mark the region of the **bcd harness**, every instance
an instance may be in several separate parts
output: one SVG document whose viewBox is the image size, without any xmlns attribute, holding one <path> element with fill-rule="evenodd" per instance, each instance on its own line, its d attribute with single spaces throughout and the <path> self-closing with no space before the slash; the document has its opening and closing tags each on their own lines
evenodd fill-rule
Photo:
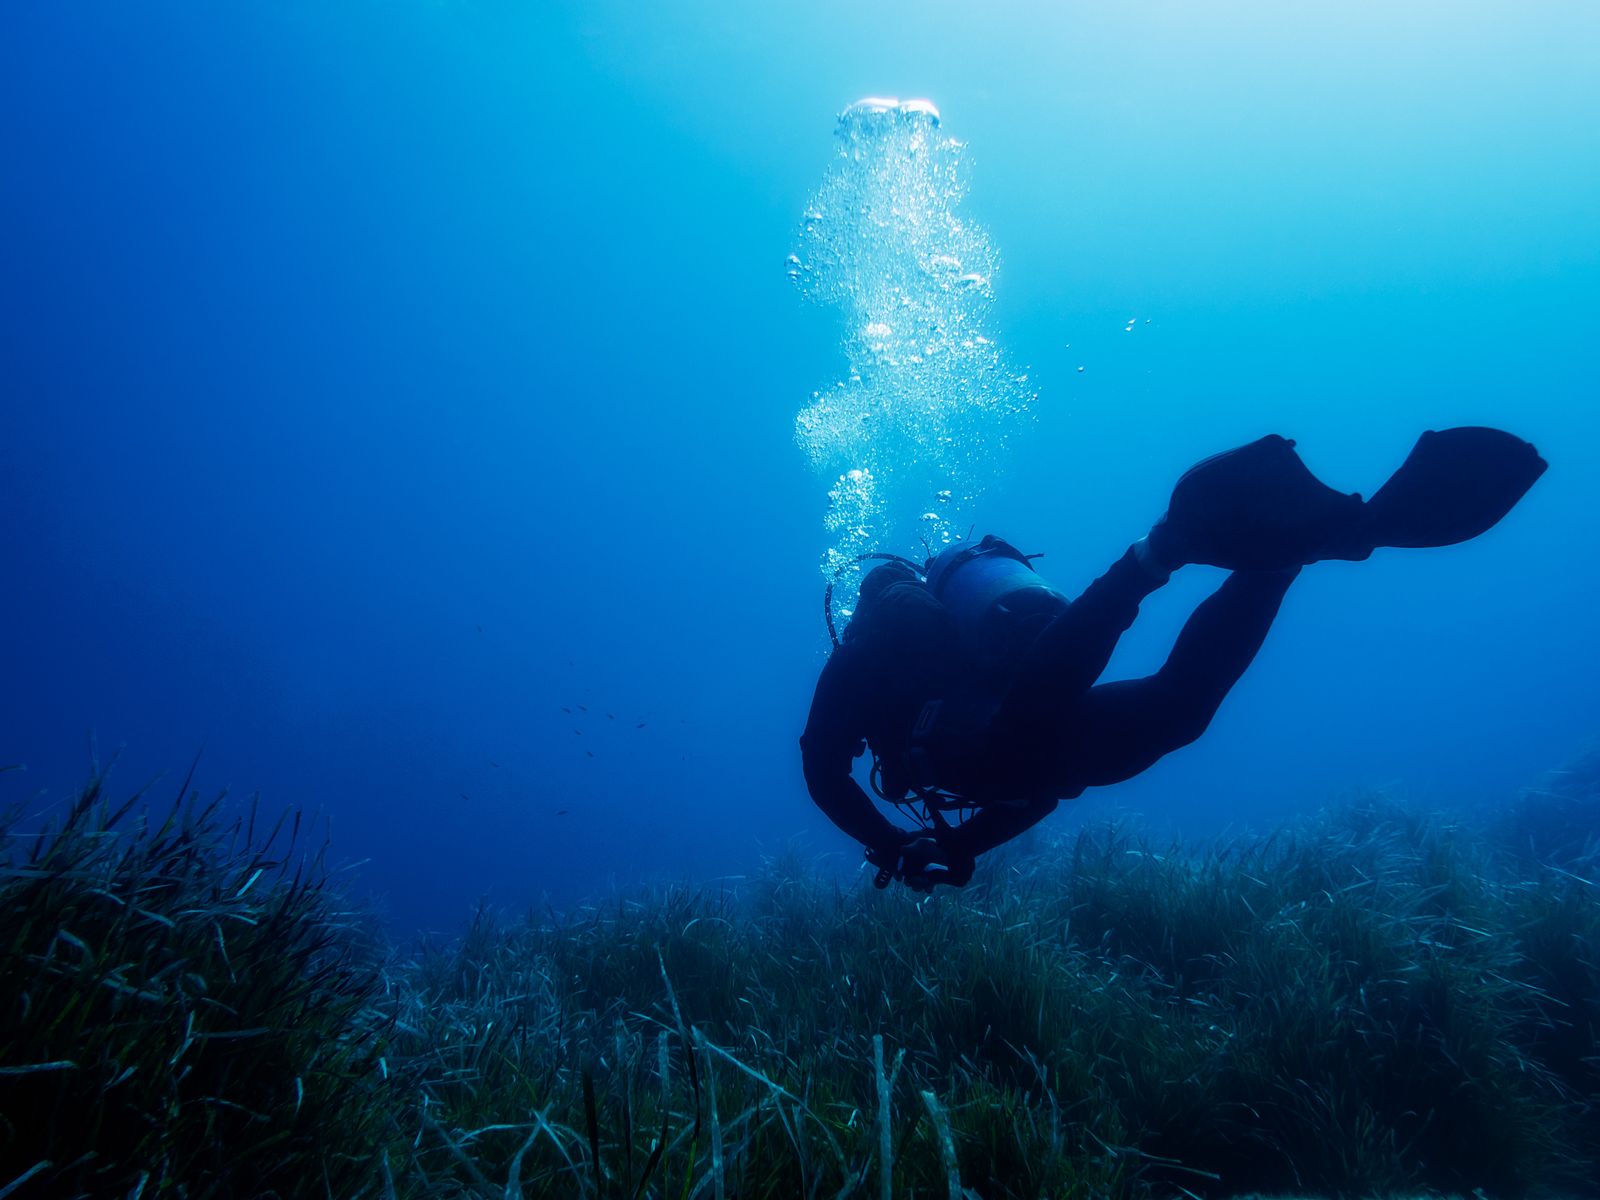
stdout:
<svg viewBox="0 0 1600 1200">
<path fill-rule="evenodd" d="M 910 569 L 951 614 L 964 648 L 994 696 L 987 701 L 956 703 L 942 697 L 924 703 L 912 728 L 903 770 L 892 771 L 886 787 L 884 763 L 874 747 L 869 781 L 875 796 L 893 805 L 924 829 L 941 830 L 952 827 L 948 814 L 957 814 L 958 825 L 983 803 L 941 781 L 933 747 L 976 734 L 992 714 L 1010 670 L 1042 625 L 1065 607 L 1066 601 L 1034 572 L 1030 561 L 1040 555 L 1026 555 L 993 534 L 975 543 L 957 543 L 920 565 L 902 556 L 878 551 L 858 556 L 848 566 L 868 561 L 896 562 Z M 841 567 L 824 591 L 824 617 L 833 648 L 840 646 L 831 608 L 835 585 L 846 567 Z"/>
</svg>

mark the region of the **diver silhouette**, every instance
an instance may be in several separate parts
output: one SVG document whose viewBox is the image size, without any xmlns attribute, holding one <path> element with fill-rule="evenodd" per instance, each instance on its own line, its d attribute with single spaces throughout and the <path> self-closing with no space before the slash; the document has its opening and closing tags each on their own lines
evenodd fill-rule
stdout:
<svg viewBox="0 0 1600 1200">
<path fill-rule="evenodd" d="M 1016 836 L 1086 789 L 1123 782 L 1200 736 L 1260 648 L 1288 588 L 1303 566 L 1329 559 L 1364 560 L 1378 547 L 1439 547 L 1475 538 L 1506 516 L 1547 467 L 1532 445 L 1497 429 L 1466 427 L 1423 434 L 1407 459 L 1369 501 L 1319 482 L 1294 451 L 1294 443 L 1275 434 L 1205 460 L 1180 477 L 1163 518 L 1074 601 L 1049 586 L 1020 551 L 994 535 L 955 544 L 921 565 L 888 554 L 863 579 L 856 611 L 821 672 L 801 744 L 804 775 L 813 802 L 845 833 L 864 844 L 880 888 L 897 878 L 917 891 L 969 882 L 977 856 Z M 1161 670 L 1146 678 L 1099 683 L 1118 639 L 1134 623 L 1141 602 L 1185 564 L 1208 564 L 1232 572 L 1187 620 Z M 917 829 L 891 823 L 852 777 L 852 762 L 870 748 L 874 792 L 916 820 Z M 831 591 L 825 607 L 832 634 Z"/>
</svg>

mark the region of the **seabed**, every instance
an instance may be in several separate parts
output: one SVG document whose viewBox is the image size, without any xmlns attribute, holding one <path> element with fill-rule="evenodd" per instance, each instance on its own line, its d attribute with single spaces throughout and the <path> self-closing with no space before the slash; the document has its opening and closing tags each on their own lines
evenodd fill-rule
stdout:
<svg viewBox="0 0 1600 1200">
<path fill-rule="evenodd" d="M 482 909 L 460 937 L 400 948 L 338 891 L 296 819 L 231 818 L 188 797 L 166 817 L 111 803 L 97 780 L 47 836 L 20 836 L 8 822 L 0 878 L 0 1196 L 689 1197 L 1218 1197 L 1591 1197 L 1600 1147 L 1600 867 L 1592 840 L 1600 774 L 1584 768 L 1482 820 L 1426 812 L 1375 794 L 1270 835 L 1196 847 L 1155 841 L 1131 825 L 1096 826 L 986 864 L 969 889 L 923 897 L 846 878 L 791 853 L 749 879 L 636 889 L 557 916 L 507 918 Z"/>
</svg>

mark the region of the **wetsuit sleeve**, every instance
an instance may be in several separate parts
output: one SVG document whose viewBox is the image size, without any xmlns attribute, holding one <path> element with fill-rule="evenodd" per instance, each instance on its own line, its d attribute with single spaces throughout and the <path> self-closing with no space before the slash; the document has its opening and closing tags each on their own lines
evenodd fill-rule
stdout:
<svg viewBox="0 0 1600 1200">
<path fill-rule="evenodd" d="M 800 739 L 804 775 L 811 798 L 829 819 L 845 833 L 870 848 L 887 848 L 899 845 L 906 835 L 883 816 L 851 776 L 851 763 L 861 751 L 866 729 L 865 714 L 874 689 L 869 666 L 857 647 L 847 644 L 836 650 L 821 671 L 806 727 Z"/>
</svg>

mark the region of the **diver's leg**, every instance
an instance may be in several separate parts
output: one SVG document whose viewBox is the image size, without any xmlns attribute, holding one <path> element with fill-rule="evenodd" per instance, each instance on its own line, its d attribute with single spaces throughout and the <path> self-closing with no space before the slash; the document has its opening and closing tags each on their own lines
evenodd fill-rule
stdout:
<svg viewBox="0 0 1600 1200">
<path fill-rule="evenodd" d="M 1020 713 L 1004 726 L 996 725 L 987 780 L 995 797 L 960 827 L 940 836 L 940 843 L 975 856 L 1007 840 L 1052 812 L 1060 799 L 1074 798 L 1088 787 L 1116 783 L 1140 773 L 1164 755 L 1197 739 L 1259 650 L 1296 570 L 1234 573 L 1189 618 L 1163 668 L 1151 677 L 1089 687 L 1067 706 L 1054 696 L 1040 702 L 1057 723 L 1042 729 L 1038 713 Z M 1105 612 L 1131 623 L 1130 596 L 1142 586 L 1146 595 L 1155 585 L 1122 579 L 1125 593 L 1107 587 Z M 1115 643 L 1114 621 L 1087 630 Z M 1103 665 L 1077 664 L 1098 674 Z M 1121 562 L 1097 584 L 1119 572 Z"/>
<path fill-rule="evenodd" d="M 946 774 L 963 782 L 945 784 L 987 802 L 1015 797 L 1019 780 L 1038 780 L 1041 750 L 1055 743 L 1068 715 L 1078 707 L 1107 664 L 1120 637 L 1137 617 L 1141 600 L 1167 582 L 1167 571 L 1145 567 L 1136 548 L 1131 548 L 1040 631 L 1013 663 L 1010 684 L 988 726 L 985 748 L 974 757 L 975 747 L 946 747 Z"/>
<path fill-rule="evenodd" d="M 1000 710 L 1000 721 L 1016 717 L 1036 717 L 1042 709 L 1057 710 L 1078 700 L 1103 672 L 1121 636 L 1136 619 L 1141 601 L 1165 583 L 1167 574 L 1144 567 L 1136 550 L 1131 549 L 1094 582 L 1039 634 L 1033 642 Z"/>
<path fill-rule="evenodd" d="M 1137 616 L 1141 600 L 1166 583 L 1167 573 L 1145 567 L 1136 548 L 1131 548 L 1039 634 L 1028 651 L 989 727 L 989 782 L 1004 795 L 1012 794 L 1015 779 L 1038 779 L 1042 753 L 1058 741 L 1060 733 L 1106 667 L 1118 641 Z"/>
<path fill-rule="evenodd" d="M 1256 656 L 1298 570 L 1235 573 L 1193 613 L 1184 626 L 1167 661 L 1156 674 L 1143 679 L 1114 682 L 1092 688 L 1070 717 L 1054 750 L 1057 757 L 1051 774 L 1073 786 L 1062 794 L 1076 795 L 1085 787 L 1117 783 L 1142 772 L 1166 754 L 1196 740 L 1208 726 L 1227 694 Z"/>
</svg>

